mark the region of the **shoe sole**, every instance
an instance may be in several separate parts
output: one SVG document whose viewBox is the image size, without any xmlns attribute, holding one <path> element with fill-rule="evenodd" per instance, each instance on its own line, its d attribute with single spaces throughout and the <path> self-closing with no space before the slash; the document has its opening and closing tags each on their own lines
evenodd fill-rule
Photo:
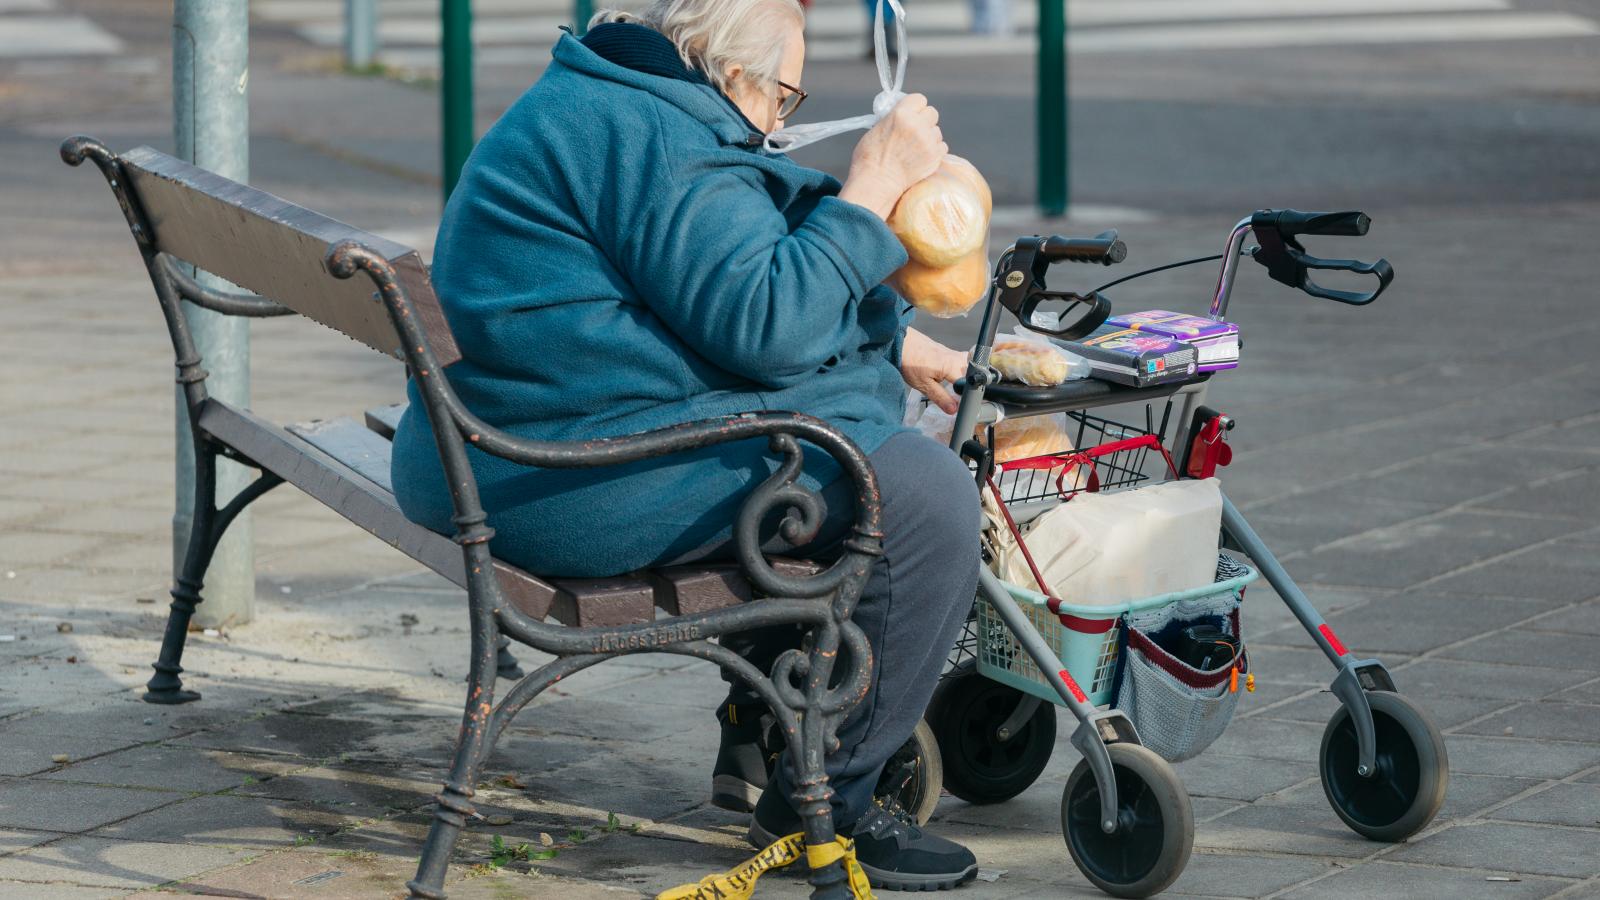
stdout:
<svg viewBox="0 0 1600 900">
<path fill-rule="evenodd" d="M 933 874 L 912 876 L 880 870 L 865 863 L 860 863 L 872 887 L 885 890 L 910 892 L 951 890 L 976 878 L 978 867 L 975 863 L 960 873 Z M 768 833 L 752 819 L 747 832 L 747 842 L 759 849 L 764 849 L 778 841 L 779 837 Z"/>
<path fill-rule="evenodd" d="M 740 813 L 752 813 L 763 789 L 734 775 L 716 775 L 713 779 L 711 802 L 717 808 Z"/>
</svg>

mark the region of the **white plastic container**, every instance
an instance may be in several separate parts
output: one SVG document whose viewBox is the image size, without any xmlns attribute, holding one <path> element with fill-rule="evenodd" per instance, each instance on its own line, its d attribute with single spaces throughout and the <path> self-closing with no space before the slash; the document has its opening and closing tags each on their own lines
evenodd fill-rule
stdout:
<svg viewBox="0 0 1600 900">
<path fill-rule="evenodd" d="M 1105 493 L 1082 493 L 1036 519 L 1024 538 L 1050 593 L 1072 604 L 1110 605 L 1193 588 L 1214 580 L 1221 515 L 1220 484 L 1214 479 L 1173 481 L 1133 490 Z M 1031 586 L 1031 578 L 1017 583 Z"/>
</svg>

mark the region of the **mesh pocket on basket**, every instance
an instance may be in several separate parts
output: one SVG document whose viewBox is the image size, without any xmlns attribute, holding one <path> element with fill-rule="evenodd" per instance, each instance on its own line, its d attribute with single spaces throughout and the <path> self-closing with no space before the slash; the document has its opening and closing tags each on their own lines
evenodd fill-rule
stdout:
<svg viewBox="0 0 1600 900">
<path fill-rule="evenodd" d="M 1240 678 L 1248 671 L 1247 655 L 1242 646 L 1236 659 L 1219 669 L 1201 672 L 1166 651 L 1151 636 L 1157 629 L 1146 631 L 1129 623 L 1121 677 L 1116 704 L 1133 723 L 1143 744 L 1169 761 L 1176 762 L 1197 756 L 1222 734 L 1235 711 L 1239 698 L 1238 682 L 1232 680 L 1232 670 L 1237 664 Z M 1230 635 L 1240 635 L 1236 598 L 1233 610 L 1225 616 L 1171 617 L 1164 624 L 1168 629 L 1191 624 L 1220 624 Z"/>
</svg>

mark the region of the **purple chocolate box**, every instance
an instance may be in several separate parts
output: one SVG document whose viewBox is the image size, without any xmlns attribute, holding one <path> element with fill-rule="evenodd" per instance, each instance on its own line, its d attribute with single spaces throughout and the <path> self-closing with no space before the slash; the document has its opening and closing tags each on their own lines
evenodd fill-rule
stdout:
<svg viewBox="0 0 1600 900">
<path fill-rule="evenodd" d="M 1239 359 L 1239 329 L 1234 323 L 1164 310 L 1150 310 L 1114 316 L 1108 319 L 1107 324 L 1163 336 L 1193 345 L 1199 354 L 1198 371 L 1208 372 L 1237 367 Z"/>
</svg>

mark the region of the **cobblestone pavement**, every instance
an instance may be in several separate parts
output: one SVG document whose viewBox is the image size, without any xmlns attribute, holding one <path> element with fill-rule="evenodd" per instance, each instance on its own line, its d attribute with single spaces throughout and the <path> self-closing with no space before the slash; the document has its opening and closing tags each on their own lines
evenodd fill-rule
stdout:
<svg viewBox="0 0 1600 900">
<path fill-rule="evenodd" d="M 1315 768 L 1332 672 L 1267 588 L 1251 588 L 1244 619 L 1259 683 L 1220 742 L 1179 770 L 1195 801 L 1196 853 L 1170 895 L 1235 897 L 1600 898 L 1600 396 L 1591 264 L 1600 197 L 1551 164 L 1552 186 L 1519 176 L 1470 194 L 1418 187 L 1401 202 L 1361 201 L 1376 218 L 1370 238 L 1316 247 L 1393 260 L 1400 278 L 1380 303 L 1362 311 L 1317 303 L 1272 284 L 1246 262 L 1232 311 L 1247 335 L 1246 366 L 1218 378 L 1211 399 L 1241 421 L 1224 485 L 1356 653 L 1378 655 L 1446 733 L 1451 789 L 1439 821 L 1404 845 L 1370 844 L 1344 829 L 1323 800 Z M 392 897 L 412 870 L 459 718 L 468 629 L 461 593 L 309 500 L 283 488 L 257 504 L 258 609 L 254 623 L 191 636 L 186 678 L 206 699 L 177 709 L 139 702 L 164 619 L 172 502 L 170 350 L 151 293 L 103 183 L 52 160 L 53 143 L 72 131 L 98 131 L 118 148 L 164 140 L 160 71 L 111 79 L 119 102 L 96 106 L 49 79 L 0 68 L 0 96 L 18 96 L 28 118 L 0 120 L 0 536 L 0 898 L 99 898 L 138 892 L 292 898 Z M 741 861 L 743 821 L 707 804 L 719 677 L 703 665 L 639 656 L 567 679 L 523 714 L 492 759 L 480 793 L 482 815 L 454 858 L 451 897 L 576 897 L 649 894 Z M 396 120 L 431 117 L 433 96 L 419 87 L 327 75 L 266 28 L 256 75 L 256 180 L 289 197 L 409 240 L 426 240 L 438 189 L 373 149 Z M 1077 760 L 1065 730 L 1042 780 L 1015 801 L 986 808 L 944 797 L 933 827 L 971 845 L 992 878 L 961 889 L 971 899 L 1097 896 L 1069 862 L 1059 831 L 1060 788 Z M 273 320 L 255 324 L 255 409 L 282 421 L 351 414 L 400 395 L 399 368 L 304 322 Z M 1131 151 L 1150 180 L 1141 217 L 1087 211 L 1071 222 L 1036 223 L 1014 213 L 996 228 L 995 248 L 1017 233 L 1122 227 L 1134 266 L 1213 251 L 1234 218 L 1275 196 L 1185 195 L 1164 208 L 1149 147 Z M 1198 308 L 1210 277 L 1191 269 L 1118 290 L 1118 308 Z M 148 54 L 165 33 L 111 4 L 59 2 Z M 1480 149 L 1464 137 L 1442 145 L 1429 176 L 1446 183 Z M 495 841 L 559 851 L 532 864 L 489 865 Z M 804 885 L 782 873 L 762 882 L 762 896 L 803 897 Z M 977 323 L 959 319 L 933 327 L 950 344 L 968 340 Z M 106 74 L 88 63 L 72 77 L 85 93 Z M 1595 147 L 1582 135 L 1545 141 L 1541 149 Z M 1416 148 L 1399 144 L 1381 149 L 1402 168 Z M 1100 271 L 1076 270 L 1061 283 L 1086 288 Z M 1114 76 L 1105 69 L 1088 77 L 1090 99 Z M 1565 114 L 1594 114 L 1580 91 Z"/>
</svg>

